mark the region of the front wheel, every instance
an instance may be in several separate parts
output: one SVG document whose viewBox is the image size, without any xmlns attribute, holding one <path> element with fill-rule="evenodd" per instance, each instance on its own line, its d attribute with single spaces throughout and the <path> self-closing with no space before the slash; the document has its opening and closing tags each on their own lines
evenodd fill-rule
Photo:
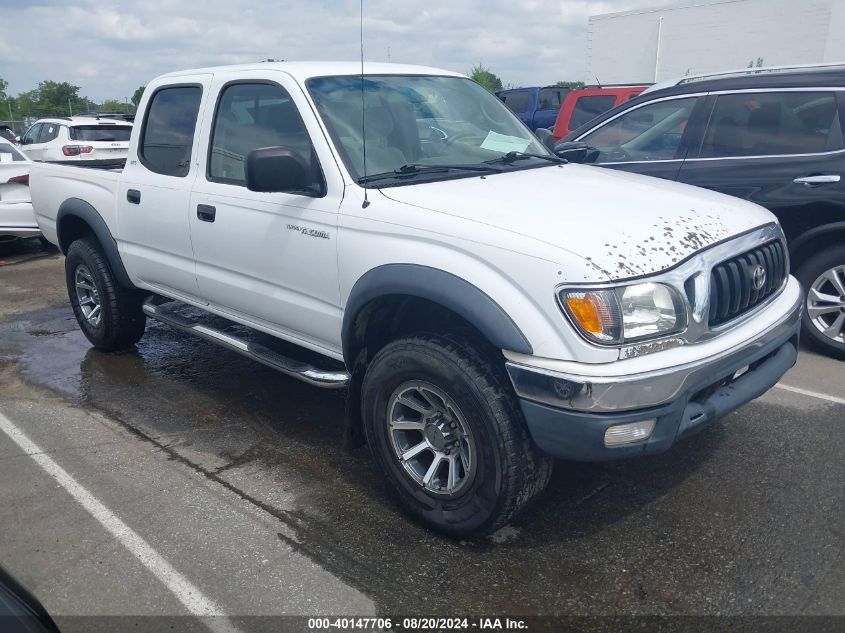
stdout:
<svg viewBox="0 0 845 633">
<path fill-rule="evenodd" d="M 802 331 L 804 338 L 820 351 L 837 358 L 845 359 L 845 246 L 834 246 L 820 252 L 803 262 L 795 273 L 806 290 L 806 303 L 802 321 Z"/>
<path fill-rule="evenodd" d="M 454 536 L 491 532 L 502 526 L 546 487 L 551 473 L 551 459 L 536 449 L 530 438 L 519 408 L 502 372 L 472 346 L 454 338 L 437 335 L 421 335 L 391 342 L 376 354 L 368 368 L 362 385 L 362 402 L 365 433 L 374 458 L 408 510 L 433 529 Z"/>
<path fill-rule="evenodd" d="M 121 287 L 114 278 L 110 266 L 96 244 L 87 238 L 74 241 L 68 248 L 65 261 L 67 288 L 71 305 L 81 330 L 95 348 L 105 351 L 115 351 L 127 348 L 139 341 L 145 332 L 146 319 L 141 306 L 141 295 L 136 291 Z"/>
</svg>

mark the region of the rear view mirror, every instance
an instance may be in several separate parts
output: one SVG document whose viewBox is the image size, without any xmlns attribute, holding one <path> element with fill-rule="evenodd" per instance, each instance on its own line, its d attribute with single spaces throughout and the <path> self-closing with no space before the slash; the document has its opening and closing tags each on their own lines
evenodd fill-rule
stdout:
<svg viewBox="0 0 845 633">
<path fill-rule="evenodd" d="M 552 131 L 546 128 L 538 128 L 535 132 L 535 134 L 540 141 L 551 151 L 555 151 L 554 137 Z"/>
<path fill-rule="evenodd" d="M 246 185 L 249 190 L 259 192 L 279 192 L 292 193 L 316 197 L 323 195 L 314 184 L 320 179 L 315 178 L 311 166 L 297 154 L 289 149 L 282 147 L 268 147 L 254 150 L 247 155 L 245 170 Z"/>
</svg>

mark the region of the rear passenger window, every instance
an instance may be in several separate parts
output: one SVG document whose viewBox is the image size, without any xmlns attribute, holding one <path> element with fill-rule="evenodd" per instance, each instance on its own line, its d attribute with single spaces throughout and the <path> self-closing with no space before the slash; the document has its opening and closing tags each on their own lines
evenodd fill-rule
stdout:
<svg viewBox="0 0 845 633">
<path fill-rule="evenodd" d="M 53 123 L 44 123 L 38 137 L 37 143 L 45 143 L 53 140 L 57 138 L 60 125 Z"/>
<path fill-rule="evenodd" d="M 309 136 L 295 105 L 286 91 L 277 84 L 240 83 L 227 86 L 221 94 L 215 115 L 208 164 L 208 180 L 245 186 L 245 163 L 247 155 L 255 149 L 269 147 L 284 147 L 295 152 L 307 163 L 315 161 Z"/>
<path fill-rule="evenodd" d="M 199 86 L 181 86 L 160 89 L 154 95 L 151 101 L 144 121 L 139 153 L 142 163 L 150 170 L 161 174 L 182 177 L 187 175 L 190 165 L 192 146 L 202 92 Z"/>
<path fill-rule="evenodd" d="M 835 94 L 822 92 L 774 92 L 721 95 L 717 98 L 702 145 L 700 157 L 730 157 L 805 154 L 842 149 L 843 142 Z"/>
<path fill-rule="evenodd" d="M 613 95 L 594 95 L 580 97 L 576 102 L 570 120 L 569 129 L 574 130 L 603 113 L 612 108 L 617 98 Z"/>
<path fill-rule="evenodd" d="M 538 104 L 538 110 L 559 110 L 564 99 L 569 90 L 565 89 L 544 88 L 539 91 Z"/>
<path fill-rule="evenodd" d="M 511 93 L 506 93 L 502 95 L 502 100 L 508 108 L 510 108 L 513 112 L 518 113 L 526 112 L 529 110 L 530 100 L 528 92 L 513 92 Z"/>
</svg>

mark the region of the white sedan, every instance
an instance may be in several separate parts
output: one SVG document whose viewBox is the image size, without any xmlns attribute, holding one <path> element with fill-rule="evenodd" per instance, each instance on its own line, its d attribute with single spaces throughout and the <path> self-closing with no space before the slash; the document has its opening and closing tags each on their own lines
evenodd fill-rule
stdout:
<svg viewBox="0 0 845 633">
<path fill-rule="evenodd" d="M 38 237 L 41 233 L 37 225 L 30 196 L 29 185 L 29 174 L 32 161 L 5 139 L 0 139 L 0 243 L 14 240 L 19 238 Z"/>
</svg>

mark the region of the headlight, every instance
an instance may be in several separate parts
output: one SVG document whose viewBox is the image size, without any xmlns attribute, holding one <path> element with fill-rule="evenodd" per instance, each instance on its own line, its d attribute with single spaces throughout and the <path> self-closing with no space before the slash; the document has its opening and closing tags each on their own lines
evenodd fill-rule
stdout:
<svg viewBox="0 0 845 633">
<path fill-rule="evenodd" d="M 605 344 L 619 344 L 667 335 L 682 330 L 686 325 L 686 309 L 678 292 L 668 285 L 655 283 L 641 283 L 611 289 L 585 290 L 570 289 L 560 291 L 560 302 L 569 317 L 585 337 L 595 342 Z"/>
</svg>

